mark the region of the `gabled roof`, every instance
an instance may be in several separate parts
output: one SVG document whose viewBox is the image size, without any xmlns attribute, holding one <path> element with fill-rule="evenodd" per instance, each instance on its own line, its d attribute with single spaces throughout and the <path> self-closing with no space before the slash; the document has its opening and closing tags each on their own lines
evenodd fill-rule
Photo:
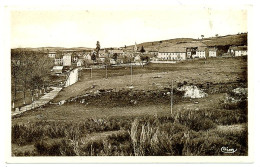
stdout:
<svg viewBox="0 0 260 167">
<path fill-rule="evenodd" d="M 114 53 L 123 54 L 124 52 L 125 51 L 121 50 L 115 49 L 117 50 L 109 50 L 110 53 Z"/>
<path fill-rule="evenodd" d="M 205 51 L 206 49 L 206 47 L 199 47 L 198 46 L 197 51 Z"/>
<path fill-rule="evenodd" d="M 217 51 L 219 49 L 215 48 L 210 48 L 207 50 L 212 51 Z"/>
<path fill-rule="evenodd" d="M 234 47 L 230 47 L 230 49 L 237 51 L 243 51 L 247 50 L 247 46 L 232 46 Z"/>
<path fill-rule="evenodd" d="M 62 70 L 63 68 L 63 66 L 55 66 L 54 65 L 53 70 Z"/>
<path fill-rule="evenodd" d="M 63 56 L 72 56 L 72 53 L 70 52 L 66 52 L 68 53 L 64 53 Z"/>
<path fill-rule="evenodd" d="M 181 53 L 182 52 L 186 52 L 186 48 L 180 47 L 166 47 L 162 48 L 158 51 L 161 52 L 167 52 L 167 53 L 171 52 L 172 54 L 172 52 Z"/>
</svg>

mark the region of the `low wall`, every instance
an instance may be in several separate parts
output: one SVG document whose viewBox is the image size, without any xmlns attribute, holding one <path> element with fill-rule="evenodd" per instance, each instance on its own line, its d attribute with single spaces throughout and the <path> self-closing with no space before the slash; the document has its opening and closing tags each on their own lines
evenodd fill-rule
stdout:
<svg viewBox="0 0 260 167">
<path fill-rule="evenodd" d="M 150 63 L 161 63 L 164 64 L 162 63 L 167 64 L 173 64 L 177 62 L 175 61 L 150 61 Z"/>
<path fill-rule="evenodd" d="M 77 82 L 78 80 L 78 68 L 77 68 L 73 70 L 69 73 L 69 75 L 65 84 L 65 87 L 67 87 Z"/>
</svg>

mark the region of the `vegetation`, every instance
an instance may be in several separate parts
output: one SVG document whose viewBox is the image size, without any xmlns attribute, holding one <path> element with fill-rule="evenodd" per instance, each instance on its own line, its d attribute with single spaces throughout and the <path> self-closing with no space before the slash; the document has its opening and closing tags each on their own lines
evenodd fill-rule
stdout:
<svg viewBox="0 0 260 167">
<path fill-rule="evenodd" d="M 21 146 L 34 144 L 34 149 L 29 151 L 27 150 L 26 154 L 41 156 L 54 156 L 63 155 L 67 156 L 76 155 L 90 155 L 94 156 L 101 155 L 130 155 L 140 156 L 155 155 L 159 156 L 168 155 L 225 155 L 219 148 L 226 146 L 237 148 L 239 151 L 235 155 L 247 155 L 247 138 L 246 113 L 241 114 L 230 114 L 231 110 L 216 111 L 206 110 L 201 110 L 197 111 L 184 111 L 176 112 L 172 115 L 161 116 L 157 115 L 153 116 L 125 117 L 116 117 L 95 119 L 93 118 L 80 122 L 65 122 L 39 121 L 35 123 L 12 125 L 12 144 Z M 26 155 L 25 152 L 14 152 L 13 154 L 17 156 Z M 101 137 L 103 133 L 108 133 L 106 137 Z M 237 129 L 235 125 L 239 125 Z"/>
<path fill-rule="evenodd" d="M 18 99 L 17 96 L 18 92 L 22 91 L 23 95 L 23 104 L 27 103 L 26 102 L 26 98 L 28 90 L 31 92 L 31 98 L 33 99 L 35 89 L 36 90 L 42 89 L 40 88 L 46 89 L 46 88 L 48 84 L 48 77 L 50 73 L 50 71 L 53 66 L 53 61 L 45 54 L 44 50 L 40 51 L 32 51 L 24 49 L 13 49 L 11 52 L 11 56 L 12 64 L 11 62 L 12 86 L 12 93 L 13 97 L 12 97 L 14 105 L 12 106 L 14 106 Z"/>
<path fill-rule="evenodd" d="M 127 89 L 125 79 L 129 74 L 129 68 L 118 68 L 110 69 L 109 73 L 115 75 L 104 82 L 104 70 L 95 70 L 94 77 L 90 80 L 88 73 L 83 73 L 81 81 L 62 91 L 56 101 L 65 100 L 69 101 L 60 106 L 51 105 L 28 112 L 12 119 L 12 156 L 19 156 L 145 156 L 177 156 L 216 155 L 233 156 L 243 156 L 248 155 L 247 108 L 247 81 L 246 77 L 247 69 L 246 58 L 219 58 L 214 59 L 201 60 L 179 63 L 175 65 L 150 65 L 143 68 L 134 68 L 134 90 Z M 183 98 L 183 93 L 176 88 L 192 83 L 209 95 L 201 99 Z M 169 111 L 170 97 L 168 93 L 171 86 L 169 82 L 173 77 L 175 82 L 174 89 L 174 102 L 173 115 Z M 220 151 L 223 146 L 238 149 L 234 154 L 227 154 Z"/>
</svg>

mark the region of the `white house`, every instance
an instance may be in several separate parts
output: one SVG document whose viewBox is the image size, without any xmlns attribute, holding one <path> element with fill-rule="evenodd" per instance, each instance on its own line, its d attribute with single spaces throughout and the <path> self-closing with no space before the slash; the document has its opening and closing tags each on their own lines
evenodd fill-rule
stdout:
<svg viewBox="0 0 260 167">
<path fill-rule="evenodd" d="M 139 54 L 135 56 L 134 59 L 135 62 L 142 60 L 141 59 L 140 55 Z"/>
<path fill-rule="evenodd" d="M 48 57 L 51 58 L 55 58 L 56 52 L 48 52 Z"/>
<path fill-rule="evenodd" d="M 186 48 L 180 47 L 163 47 L 165 48 L 161 48 L 158 53 L 158 56 L 157 56 L 159 60 L 167 60 L 165 61 L 174 60 L 186 60 Z"/>
<path fill-rule="evenodd" d="M 217 57 L 217 48 L 209 48 L 209 57 Z"/>
<path fill-rule="evenodd" d="M 85 55 L 84 53 L 83 58 L 87 60 L 91 60 L 91 54 L 89 53 L 86 54 Z"/>
<path fill-rule="evenodd" d="M 72 57 L 72 53 L 64 53 L 63 58 L 63 66 L 71 66 L 72 60 L 71 55 Z"/>
<path fill-rule="evenodd" d="M 110 64 L 115 65 L 117 62 L 116 63 L 115 59 L 110 59 Z"/>
<path fill-rule="evenodd" d="M 247 51 L 247 46 L 236 46 L 234 47 L 230 47 L 229 50 L 230 53 L 235 56 L 246 56 L 248 54 Z"/>
<path fill-rule="evenodd" d="M 61 74 L 63 69 L 63 66 L 54 66 L 52 70 L 55 74 Z"/>
<path fill-rule="evenodd" d="M 80 67 L 84 65 L 84 63 L 82 59 L 78 59 L 77 63 L 77 67 Z"/>
<path fill-rule="evenodd" d="M 62 66 L 63 64 L 63 59 L 62 55 L 55 55 L 54 64 L 57 66 Z"/>
<path fill-rule="evenodd" d="M 193 56 L 193 58 L 197 57 L 198 58 L 206 58 L 206 47 L 198 47 L 198 49 L 196 50 L 196 54 L 197 55 Z"/>
</svg>

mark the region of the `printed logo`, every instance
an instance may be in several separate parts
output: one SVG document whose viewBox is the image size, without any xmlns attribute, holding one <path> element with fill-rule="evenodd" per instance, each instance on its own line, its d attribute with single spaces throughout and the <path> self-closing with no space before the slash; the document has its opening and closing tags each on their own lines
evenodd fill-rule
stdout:
<svg viewBox="0 0 260 167">
<path fill-rule="evenodd" d="M 237 149 L 225 147 L 222 147 L 221 150 L 221 152 L 226 153 L 234 153 L 238 150 Z"/>
</svg>

